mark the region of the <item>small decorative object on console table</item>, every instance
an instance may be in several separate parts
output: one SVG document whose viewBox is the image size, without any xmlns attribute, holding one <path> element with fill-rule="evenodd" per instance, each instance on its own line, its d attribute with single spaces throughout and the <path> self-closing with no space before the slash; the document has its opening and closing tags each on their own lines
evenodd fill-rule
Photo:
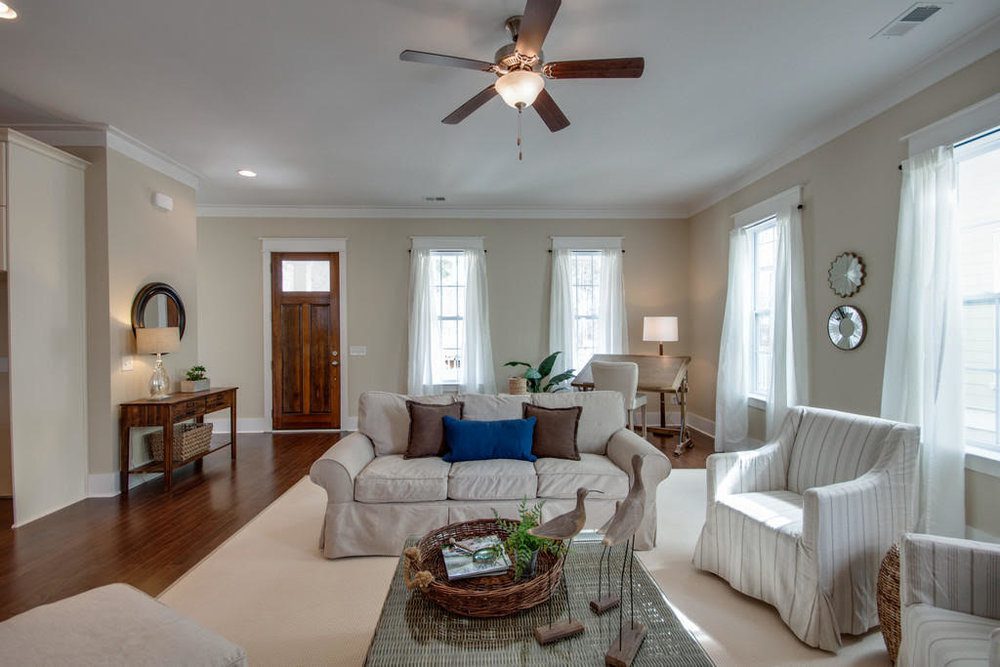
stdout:
<svg viewBox="0 0 1000 667">
<path fill-rule="evenodd" d="M 156 360 L 149 384 L 150 398 L 159 399 L 165 398 L 169 395 L 170 387 L 170 379 L 162 363 L 162 354 L 178 351 L 180 344 L 179 327 L 142 327 L 135 330 L 137 354 L 156 354 Z"/>
<path fill-rule="evenodd" d="M 178 394 L 162 399 L 142 399 L 121 404 L 120 435 L 120 488 L 123 496 L 128 494 L 130 474 L 144 474 L 162 472 L 164 477 L 164 489 L 170 491 L 172 484 L 172 472 L 175 468 L 198 461 L 206 455 L 224 447 L 231 447 L 231 459 L 236 460 L 237 435 L 236 431 L 237 415 L 237 387 L 222 387 L 206 391 L 187 394 Z M 229 408 L 230 414 L 230 442 L 213 447 L 185 459 L 177 460 L 174 454 L 174 425 L 180 422 L 193 419 L 200 424 L 204 422 L 204 415 Z M 131 455 L 130 429 L 134 427 L 156 427 L 163 428 L 163 460 L 149 462 L 132 468 L 130 463 Z"/>
<path fill-rule="evenodd" d="M 184 393 L 190 393 L 208 390 L 210 387 L 210 380 L 206 375 L 207 369 L 201 365 L 197 365 L 190 368 L 186 374 L 186 379 L 181 381 L 181 386 L 180 391 Z"/>
</svg>

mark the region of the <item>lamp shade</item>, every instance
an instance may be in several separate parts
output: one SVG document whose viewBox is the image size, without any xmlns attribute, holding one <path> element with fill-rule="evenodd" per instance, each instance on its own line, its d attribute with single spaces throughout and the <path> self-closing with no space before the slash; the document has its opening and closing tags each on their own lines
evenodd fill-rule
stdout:
<svg viewBox="0 0 1000 667">
<path fill-rule="evenodd" d="M 675 316 L 645 316 L 643 323 L 643 341 L 666 342 L 675 342 L 679 340 L 678 331 L 678 318 Z"/>
<path fill-rule="evenodd" d="M 534 72 L 526 70 L 515 70 L 500 77 L 495 84 L 495 88 L 506 104 L 512 107 L 525 106 L 530 106 L 544 87 L 544 80 L 542 76 Z"/>
<path fill-rule="evenodd" d="M 179 327 L 141 327 L 136 329 L 136 345 L 138 354 L 153 354 L 174 352 L 178 350 L 180 345 Z"/>
</svg>

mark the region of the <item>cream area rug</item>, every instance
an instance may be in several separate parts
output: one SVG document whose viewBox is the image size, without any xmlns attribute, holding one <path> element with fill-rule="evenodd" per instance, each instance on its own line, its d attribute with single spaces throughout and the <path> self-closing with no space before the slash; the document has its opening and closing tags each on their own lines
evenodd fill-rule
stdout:
<svg viewBox="0 0 1000 667">
<path fill-rule="evenodd" d="M 318 537 L 326 502 L 325 492 L 304 478 L 222 545 L 160 595 L 160 600 L 247 649 L 251 665 L 362 665 L 397 559 L 377 557 L 326 560 L 319 554 Z M 791 634 L 771 607 L 735 592 L 722 580 L 694 569 L 690 560 L 705 514 L 706 486 L 704 470 L 675 470 L 658 489 L 658 547 L 639 555 L 664 591 L 673 606 L 718 665 L 890 665 L 880 634 L 876 631 L 860 638 L 849 638 L 837 656 L 806 647 Z"/>
</svg>

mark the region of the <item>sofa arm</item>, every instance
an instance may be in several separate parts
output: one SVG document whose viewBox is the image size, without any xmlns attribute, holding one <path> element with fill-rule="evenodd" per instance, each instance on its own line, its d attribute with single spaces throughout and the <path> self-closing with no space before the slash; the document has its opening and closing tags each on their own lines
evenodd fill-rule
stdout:
<svg viewBox="0 0 1000 667">
<path fill-rule="evenodd" d="M 657 486 L 669 476 L 672 466 L 668 457 L 645 439 L 628 429 L 624 428 L 616 432 L 608 442 L 607 455 L 612 462 L 628 474 L 631 481 L 632 471 L 632 457 L 637 454 L 643 457 L 643 464 L 642 473 L 644 485 L 650 498 L 655 502 L 655 494 Z"/>
<path fill-rule="evenodd" d="M 786 484 L 786 473 L 780 443 L 775 442 L 751 451 L 720 453 L 713 454 L 708 457 L 706 463 L 708 501 L 709 507 L 723 497 L 740 493 L 760 492 L 784 489 Z"/>
<path fill-rule="evenodd" d="M 1000 544 L 920 534 L 904 534 L 900 546 L 900 596 L 903 607 L 921 603 L 966 614 L 1000 620 L 1000 577 L 995 576 L 1000 569 Z"/>
<path fill-rule="evenodd" d="M 326 489 L 329 502 L 344 503 L 354 501 L 354 481 L 363 468 L 375 458 L 374 446 L 369 438 L 359 432 L 354 432 L 338 442 L 313 463 L 310 470 L 310 479 L 316 484 Z"/>
</svg>

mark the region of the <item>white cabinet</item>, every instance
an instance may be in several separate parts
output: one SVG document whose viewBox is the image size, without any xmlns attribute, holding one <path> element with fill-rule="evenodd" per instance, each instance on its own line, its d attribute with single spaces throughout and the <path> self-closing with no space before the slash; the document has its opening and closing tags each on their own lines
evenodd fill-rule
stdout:
<svg viewBox="0 0 1000 667">
<path fill-rule="evenodd" d="M 0 129 L 0 209 L 3 213 L 2 246 L 7 282 L 11 461 L 13 472 L 14 512 L 15 525 L 23 524 L 85 497 L 88 457 L 86 409 L 85 244 L 84 172 L 87 162 L 11 130 Z"/>
</svg>

